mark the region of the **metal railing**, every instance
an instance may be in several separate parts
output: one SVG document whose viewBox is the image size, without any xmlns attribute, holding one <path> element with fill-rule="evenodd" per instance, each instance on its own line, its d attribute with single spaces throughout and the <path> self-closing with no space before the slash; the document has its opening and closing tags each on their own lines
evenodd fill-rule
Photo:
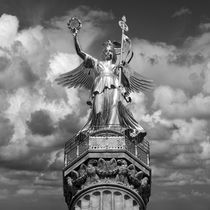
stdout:
<svg viewBox="0 0 210 210">
<path fill-rule="evenodd" d="M 116 136 L 112 136 L 112 134 L 107 132 L 105 135 L 102 135 L 102 132 L 108 129 L 104 127 L 100 129 L 101 133 L 100 133 L 98 129 L 94 132 L 90 133 L 87 137 L 83 134 L 74 136 L 73 138 L 68 141 L 65 145 L 64 158 L 65 167 L 69 165 L 82 155 L 84 153 L 88 151 L 94 152 L 92 151 L 97 150 L 113 150 L 113 152 L 117 150 L 122 150 L 127 151 L 132 154 L 134 155 L 144 163 L 149 166 L 149 142 L 145 139 L 144 138 L 143 142 L 137 144 L 138 140 L 137 141 L 134 137 L 132 140 L 128 138 L 126 134 L 119 133 L 119 136 L 115 135 Z M 117 131 L 116 129 L 113 131 Z"/>
</svg>

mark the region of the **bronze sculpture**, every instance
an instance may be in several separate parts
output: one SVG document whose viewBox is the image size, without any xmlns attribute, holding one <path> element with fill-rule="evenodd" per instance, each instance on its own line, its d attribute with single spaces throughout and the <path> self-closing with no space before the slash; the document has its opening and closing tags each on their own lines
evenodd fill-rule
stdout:
<svg viewBox="0 0 210 210">
<path fill-rule="evenodd" d="M 95 58 L 82 51 L 79 44 L 78 36 L 78 32 L 82 26 L 80 21 L 76 18 L 72 18 L 69 22 L 68 25 L 72 32 L 74 38 L 75 48 L 77 53 L 83 61 L 77 68 L 59 76 L 56 80 L 58 83 L 69 88 L 75 87 L 83 87 L 90 90 L 90 99 L 87 103 L 92 107 L 88 121 L 82 129 L 81 132 L 90 132 L 104 127 L 111 128 L 117 125 L 130 130 L 130 136 L 139 136 L 142 141 L 146 133 L 145 131 L 134 118 L 132 114 L 123 103 L 123 100 L 130 103 L 130 97 L 128 97 L 130 92 L 135 92 L 146 91 L 152 88 L 153 84 L 152 81 L 145 78 L 136 72 L 131 70 L 129 67 L 129 63 L 133 55 L 129 46 L 127 53 L 130 57 L 129 59 L 123 59 L 124 45 L 128 37 L 124 35 L 124 31 L 128 30 L 125 17 L 123 17 L 119 24 L 122 30 L 122 39 L 121 44 L 116 42 L 108 41 L 104 43 L 102 61 Z M 117 48 L 119 49 L 120 45 L 120 62 L 118 57 Z"/>
</svg>

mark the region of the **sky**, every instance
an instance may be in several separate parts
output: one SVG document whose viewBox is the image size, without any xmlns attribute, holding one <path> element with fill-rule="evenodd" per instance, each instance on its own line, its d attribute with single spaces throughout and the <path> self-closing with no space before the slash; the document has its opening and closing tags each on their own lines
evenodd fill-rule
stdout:
<svg viewBox="0 0 210 210">
<path fill-rule="evenodd" d="M 63 150 L 65 142 L 73 136 L 86 122 L 88 114 L 88 108 L 86 104 L 88 97 L 87 91 L 82 89 L 66 89 L 56 84 L 53 80 L 60 74 L 66 72 L 78 66 L 81 61 L 75 53 L 72 36 L 66 25 L 70 17 L 78 16 L 84 25 L 79 33 L 79 38 L 84 51 L 100 59 L 102 43 L 107 40 L 120 40 L 121 32 L 117 21 L 125 14 L 129 28 L 127 35 L 131 38 L 134 53 L 134 57 L 130 65 L 136 71 L 154 80 L 156 87 L 151 93 L 145 94 L 141 93 L 132 95 L 133 102 L 128 105 L 137 120 L 145 129 L 150 142 L 152 177 L 152 193 L 147 210 L 187 210 L 210 210 L 210 57 L 210 1 L 185 1 L 150 1 L 137 0 L 124 1 L 80 0 L 74 1 L 68 0 L 0 0 L 0 209 L 7 210 L 57 210 L 67 210 L 63 195 L 62 187 Z"/>
</svg>

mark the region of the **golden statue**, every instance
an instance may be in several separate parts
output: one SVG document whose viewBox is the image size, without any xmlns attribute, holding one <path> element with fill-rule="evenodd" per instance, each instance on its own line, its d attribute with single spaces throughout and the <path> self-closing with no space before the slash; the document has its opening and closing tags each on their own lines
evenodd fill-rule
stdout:
<svg viewBox="0 0 210 210">
<path fill-rule="evenodd" d="M 119 24 L 122 30 L 122 39 L 121 44 L 117 42 L 107 41 L 103 44 L 102 60 L 99 60 L 87 54 L 81 50 L 78 39 L 78 32 L 81 27 L 81 23 L 77 18 L 73 18 L 69 21 L 68 25 L 72 32 L 74 38 L 75 48 L 77 53 L 83 61 L 77 68 L 61 75 L 56 80 L 58 83 L 69 88 L 77 88 L 83 87 L 90 90 L 90 99 L 87 103 L 91 106 L 91 110 L 88 121 L 82 129 L 81 132 L 90 132 L 102 128 L 111 128 L 117 125 L 126 130 L 130 130 L 130 135 L 134 137 L 138 135 L 142 141 L 146 133 L 145 131 L 134 118 L 132 114 L 123 103 L 123 99 L 127 103 L 131 101 L 129 94 L 131 92 L 137 92 L 150 90 L 153 86 L 153 82 L 145 78 L 136 72 L 131 70 L 128 65 L 133 55 L 129 47 L 127 51 L 127 58 L 129 54 L 129 59 L 123 59 L 123 54 L 126 50 L 124 46 L 127 42 L 131 42 L 123 32 L 128 30 L 126 23 L 125 17 L 123 17 Z M 117 63 L 118 57 L 119 53 L 120 55 L 120 61 Z M 120 54 L 118 51 L 120 45 Z"/>
</svg>

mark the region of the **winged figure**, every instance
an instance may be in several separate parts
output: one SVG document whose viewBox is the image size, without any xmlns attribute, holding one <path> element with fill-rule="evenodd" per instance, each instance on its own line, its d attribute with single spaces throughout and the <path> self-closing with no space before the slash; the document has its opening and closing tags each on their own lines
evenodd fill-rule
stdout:
<svg viewBox="0 0 210 210">
<path fill-rule="evenodd" d="M 78 30 L 74 30 L 73 33 L 75 48 L 78 55 L 83 61 L 76 69 L 60 75 L 56 80 L 58 84 L 62 85 L 68 88 L 87 88 L 90 92 L 90 99 L 88 103 L 91 107 L 91 111 L 87 122 L 83 128 L 82 132 L 95 130 L 105 126 L 110 128 L 114 125 L 119 125 L 124 128 L 131 130 L 131 135 L 140 135 L 143 139 L 146 134 L 145 130 L 142 128 L 134 118 L 132 114 L 123 103 L 124 98 L 128 102 L 130 101 L 130 97 L 128 97 L 131 92 L 138 92 L 142 91 L 144 92 L 151 89 L 153 85 L 152 81 L 147 79 L 136 72 L 130 69 L 129 64 L 131 58 L 124 60 L 123 64 L 119 65 L 117 61 L 118 60 L 116 48 L 116 42 L 108 41 L 103 44 L 102 59 L 101 61 L 89 55 L 81 50 L 78 38 Z M 122 73 L 120 73 L 121 77 L 119 77 L 120 68 Z"/>
</svg>

